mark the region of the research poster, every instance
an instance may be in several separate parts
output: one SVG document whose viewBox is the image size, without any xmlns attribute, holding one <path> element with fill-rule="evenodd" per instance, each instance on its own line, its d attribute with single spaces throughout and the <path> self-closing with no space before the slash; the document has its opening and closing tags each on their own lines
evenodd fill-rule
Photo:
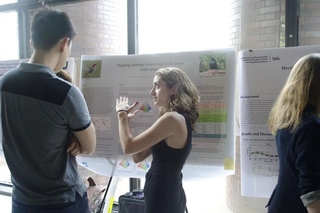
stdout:
<svg viewBox="0 0 320 213">
<path fill-rule="evenodd" d="M 149 93 L 152 88 L 154 73 L 157 69 L 165 67 L 176 67 L 185 71 L 197 87 L 201 96 L 199 107 L 200 116 L 197 125 L 197 132 L 193 134 L 192 151 L 183 170 L 184 178 L 199 178 L 234 174 L 234 116 L 235 50 L 231 49 L 219 49 L 204 51 L 154 54 L 114 56 L 95 56 L 83 55 L 81 59 L 81 88 L 87 103 L 97 135 L 97 147 L 93 156 L 77 156 L 78 163 L 98 173 L 110 176 L 143 177 L 150 167 L 152 159 L 151 157 L 143 162 L 135 164 L 129 155 L 124 155 L 119 141 L 117 117 L 115 107 L 115 99 L 120 96 L 128 96 L 130 105 L 136 101 L 140 102 L 136 108 L 140 112 L 130 121 L 134 135 L 140 134 L 154 123 L 158 117 L 158 108 L 154 106 L 152 97 Z"/>
<path fill-rule="evenodd" d="M 12 60 L 0 61 L 0 78 L 8 71 L 15 68 L 19 65 L 20 62 L 26 62 L 30 59 L 23 59 L 19 60 Z"/>
<path fill-rule="evenodd" d="M 307 46 L 305 47 L 296 47 L 242 51 L 238 53 L 238 60 L 240 72 L 240 77 L 239 81 L 240 89 L 240 142 L 241 164 L 241 194 L 244 196 L 269 198 L 276 184 L 278 176 L 278 158 L 275 140 L 274 136 L 270 134 L 268 127 L 268 119 L 269 113 L 293 66 L 299 58 L 307 54 L 315 52 L 320 52 L 320 46 Z"/>
<path fill-rule="evenodd" d="M 27 62 L 30 60 L 28 59 L 21 59 L 17 60 L 12 60 L 0 61 L 0 77 L 6 73 L 8 71 L 17 67 L 20 63 L 21 62 Z M 75 77 L 75 59 L 73 58 L 68 58 L 68 59 L 66 62 L 66 63 L 62 69 L 63 70 L 67 71 L 73 80 Z"/>
</svg>

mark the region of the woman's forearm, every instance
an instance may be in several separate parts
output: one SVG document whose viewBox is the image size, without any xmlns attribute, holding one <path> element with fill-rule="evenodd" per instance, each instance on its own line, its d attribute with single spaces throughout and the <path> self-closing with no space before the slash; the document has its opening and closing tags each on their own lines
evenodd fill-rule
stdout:
<svg viewBox="0 0 320 213">
<path fill-rule="evenodd" d="M 118 119 L 119 133 L 120 141 L 122 148 L 123 152 L 126 154 L 131 154 L 131 146 L 130 142 L 132 141 L 133 137 L 133 135 L 131 129 L 129 125 L 129 120 L 127 116 L 126 112 L 118 112 Z"/>
</svg>

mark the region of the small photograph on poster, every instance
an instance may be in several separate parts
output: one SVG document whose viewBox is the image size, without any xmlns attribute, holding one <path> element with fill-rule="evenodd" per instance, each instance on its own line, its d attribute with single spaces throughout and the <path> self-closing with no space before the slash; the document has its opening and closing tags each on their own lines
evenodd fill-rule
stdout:
<svg viewBox="0 0 320 213">
<path fill-rule="evenodd" d="M 82 65 L 82 78 L 100 78 L 101 76 L 101 74 L 102 60 L 83 60 Z"/>
<path fill-rule="evenodd" d="M 200 54 L 199 59 L 200 61 L 199 66 L 199 70 L 200 76 L 207 76 L 205 77 L 217 75 L 222 75 L 226 74 L 226 54 L 224 53 L 212 53 L 210 54 Z"/>
</svg>

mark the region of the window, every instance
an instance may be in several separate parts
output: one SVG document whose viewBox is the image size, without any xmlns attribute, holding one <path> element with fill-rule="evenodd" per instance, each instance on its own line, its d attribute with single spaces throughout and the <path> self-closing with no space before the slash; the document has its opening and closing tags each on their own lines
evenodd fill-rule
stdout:
<svg viewBox="0 0 320 213">
<path fill-rule="evenodd" d="M 139 54 L 151 53 L 170 52 L 184 51 L 201 50 L 226 47 L 229 45 L 229 1 L 223 1 L 201 0 L 193 1 L 177 0 L 173 1 L 169 0 L 154 1 L 146 0 L 139 0 L 138 5 L 138 24 Z"/>
<path fill-rule="evenodd" d="M 16 0 L 1 0 L 0 5 L 0 6 L 3 5 L 10 4 L 11 3 L 15 3 L 18 1 Z"/>
<path fill-rule="evenodd" d="M 4 60 L 19 59 L 19 44 L 18 23 L 18 13 L 15 11 L 9 11 L 11 12 L 6 12 L 0 13 L 0 27 L 1 29 L 0 44 L 2 51 L 0 51 L 0 60 Z"/>
</svg>

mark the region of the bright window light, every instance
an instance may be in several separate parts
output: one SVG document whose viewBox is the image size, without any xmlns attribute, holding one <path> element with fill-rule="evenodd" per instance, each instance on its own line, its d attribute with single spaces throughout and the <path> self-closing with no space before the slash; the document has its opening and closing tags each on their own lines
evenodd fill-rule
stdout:
<svg viewBox="0 0 320 213">
<path fill-rule="evenodd" d="M 16 3 L 18 1 L 16 0 L 1 0 L 0 5 L 3 5 L 12 3 Z"/>
<path fill-rule="evenodd" d="M 0 46 L 2 51 L 0 51 L 0 60 L 4 60 L 19 59 L 19 46 L 18 25 L 18 15 L 16 11 L 12 11 L 14 12 L 8 12 L 0 13 L 0 29 L 1 27 L 3 33 L 0 34 Z"/>
<path fill-rule="evenodd" d="M 228 47 L 230 46 L 229 31 L 229 26 L 230 8 L 228 0 L 223 1 L 213 0 L 198 0 L 194 1 L 176 0 L 139 0 L 138 5 L 138 28 L 139 50 L 139 54 L 148 53 L 172 52 L 214 49 Z"/>
</svg>

